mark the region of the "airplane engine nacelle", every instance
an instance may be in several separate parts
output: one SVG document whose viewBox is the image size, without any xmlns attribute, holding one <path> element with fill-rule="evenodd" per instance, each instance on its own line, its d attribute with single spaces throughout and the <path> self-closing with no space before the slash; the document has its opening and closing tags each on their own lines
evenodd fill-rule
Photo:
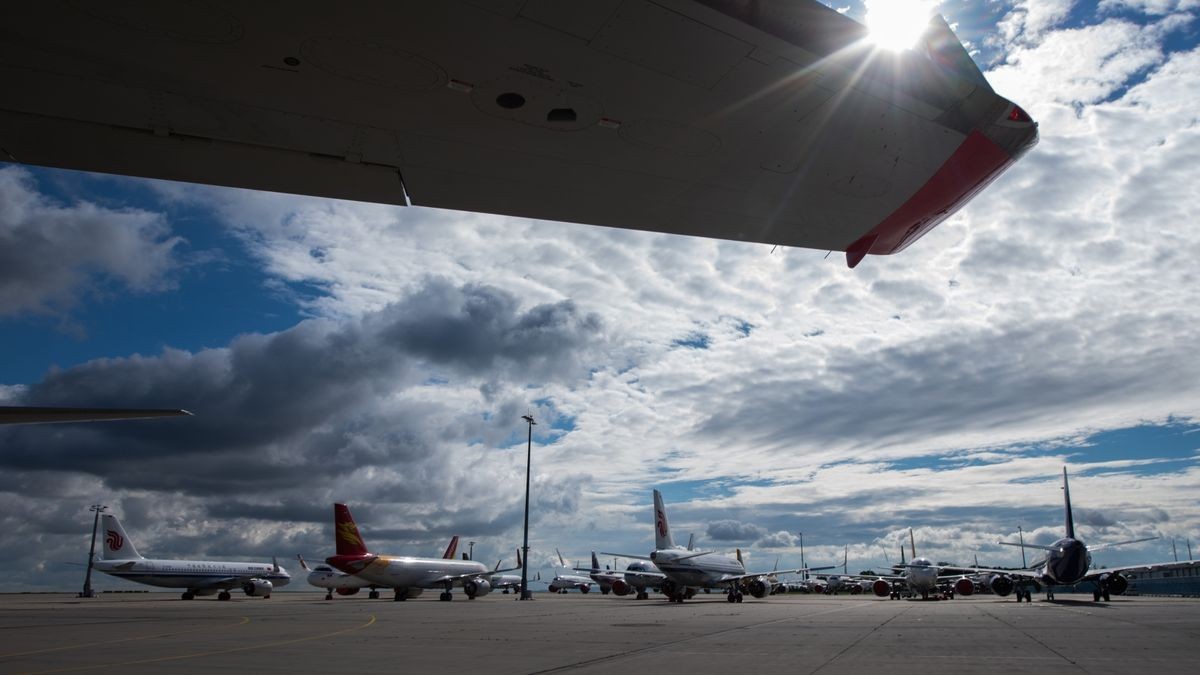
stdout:
<svg viewBox="0 0 1200 675">
<path fill-rule="evenodd" d="M 488 580 L 484 579 L 469 579 L 465 581 L 463 586 L 465 594 L 470 598 L 472 598 L 484 596 L 491 592 L 491 586 Z"/>
<path fill-rule="evenodd" d="M 255 578 L 247 581 L 242 585 L 242 589 L 247 596 L 269 597 L 273 588 L 273 584 L 268 580 Z"/>
<path fill-rule="evenodd" d="M 760 599 L 765 597 L 770 594 L 771 589 L 770 584 L 760 579 L 756 579 L 749 582 L 746 586 L 747 591 L 754 597 Z"/>
<path fill-rule="evenodd" d="M 630 585 L 622 579 L 616 579 L 611 585 L 611 590 L 614 595 L 619 596 L 624 596 L 630 593 L 631 589 Z"/>
<path fill-rule="evenodd" d="M 357 594 L 361 588 L 355 587 L 349 588 L 343 587 L 336 589 L 336 593 L 343 596 L 347 596 Z"/>
<path fill-rule="evenodd" d="M 1012 593 L 1014 587 L 1014 583 L 1010 577 L 1001 574 L 990 577 L 989 586 L 994 594 L 1001 597 L 1005 597 Z"/>
<path fill-rule="evenodd" d="M 1099 577 L 1098 582 L 1100 588 L 1106 590 L 1113 595 L 1121 595 L 1127 590 L 1129 585 L 1127 579 L 1119 573 L 1111 573 L 1107 574 L 1103 574 Z"/>
<path fill-rule="evenodd" d="M 814 583 L 811 587 L 812 592 L 820 594 L 825 592 L 826 588 L 824 584 L 818 583 Z"/>
<path fill-rule="evenodd" d="M 883 579 L 878 579 L 873 582 L 871 587 L 874 594 L 879 597 L 889 597 L 892 591 L 891 584 L 887 581 Z"/>
<path fill-rule="evenodd" d="M 975 590 L 973 580 L 963 577 L 954 582 L 953 589 L 956 594 L 964 596 L 971 596 Z"/>
</svg>

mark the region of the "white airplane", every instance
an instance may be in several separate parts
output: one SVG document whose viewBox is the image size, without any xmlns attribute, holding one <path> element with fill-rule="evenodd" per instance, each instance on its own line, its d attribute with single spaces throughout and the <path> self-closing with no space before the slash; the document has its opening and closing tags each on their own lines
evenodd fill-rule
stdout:
<svg viewBox="0 0 1200 675">
<path fill-rule="evenodd" d="M 558 573 L 548 584 L 548 591 L 556 593 L 566 593 L 571 589 L 577 589 L 582 593 L 587 594 L 591 589 L 593 585 L 598 585 L 597 582 L 590 577 L 585 577 L 578 575 L 566 574 Z M 557 554 L 562 568 L 568 568 L 560 552 L 556 549 Z"/>
<path fill-rule="evenodd" d="M 369 552 L 346 504 L 334 504 L 336 555 L 326 558 L 326 563 L 340 571 L 357 576 L 373 584 L 394 589 L 394 600 L 403 601 L 418 596 L 426 589 L 443 588 L 439 600 L 448 601 L 452 599 L 452 588 L 457 585 L 462 587 L 467 597 L 471 599 L 491 593 L 490 577 L 494 574 L 504 570 L 490 570 L 479 562 L 468 560 L 436 559 L 401 556 L 386 556 Z"/>
<path fill-rule="evenodd" d="M 104 542 L 101 559 L 93 563 L 94 569 L 116 577 L 148 585 L 170 588 L 184 588 L 182 600 L 192 600 L 195 596 L 218 594 L 218 600 L 230 600 L 229 590 L 239 588 L 248 596 L 269 598 L 274 587 L 286 585 L 290 580 L 290 575 L 274 561 L 270 564 L 241 562 L 152 559 L 142 557 L 116 517 L 110 514 L 103 514 Z"/>
<path fill-rule="evenodd" d="M 1091 570 L 1093 552 L 1124 545 L 1158 539 L 1153 537 L 1089 546 L 1076 537 L 1070 500 L 1067 469 L 1064 465 L 1062 486 L 1065 509 L 1065 536 L 1049 545 L 1039 545 L 1022 542 L 997 542 L 1004 545 L 1044 551 L 1045 556 L 1025 569 L 1010 570 L 986 568 L 961 568 L 964 573 L 986 573 L 992 575 L 985 582 L 995 595 L 1006 596 L 1016 589 L 1018 601 L 1032 602 L 1032 590 L 1040 591 L 1045 585 L 1047 601 L 1054 600 L 1053 586 L 1070 586 L 1089 581 L 1094 583 L 1093 601 L 1109 601 L 1112 595 L 1122 595 L 1128 589 L 1128 581 L 1121 572 L 1150 571 L 1163 567 L 1166 563 L 1135 565 L 1097 570 Z"/>
<path fill-rule="evenodd" d="M 273 2 L 213 6 L 198 14 L 189 3 L 156 3 L 152 22 L 108 2 L 87 10 L 45 2 L 6 3 L 0 142 L 5 161 L 373 202 L 441 208 L 845 252 L 848 265 L 904 249 L 965 205 L 1037 142 L 1037 125 L 1021 107 L 996 94 L 941 16 L 932 19 L 912 49 L 892 51 L 872 46 L 867 28 L 816 0 L 763 3 L 740 0 L 673 0 L 669 3 L 574 0 L 568 12 L 555 2 L 400 1 L 339 3 L 293 0 L 283 22 Z"/>
<path fill-rule="evenodd" d="M 384 587 L 368 581 L 360 577 L 335 570 L 330 566 L 323 564 L 310 569 L 302 556 L 298 554 L 297 557 L 302 568 L 309 573 L 307 581 L 310 585 L 327 590 L 326 600 L 332 600 L 335 592 L 339 595 L 347 596 L 356 594 L 363 588 L 370 588 L 368 597 L 376 600 L 379 596 L 378 589 Z M 443 555 L 443 559 L 454 559 L 459 537 L 455 534 Z"/>
<path fill-rule="evenodd" d="M 502 561 L 498 561 L 492 575 L 489 580 L 493 590 L 502 590 L 503 594 L 508 594 L 512 590 L 515 592 L 519 592 L 521 584 L 521 578 L 520 574 L 510 574 L 500 571 L 500 565 Z M 522 561 L 519 547 L 516 553 L 516 558 L 517 564 L 515 569 L 519 570 L 522 566 Z"/>
<path fill-rule="evenodd" d="M 941 567 L 925 557 L 917 557 L 915 550 L 915 539 L 910 527 L 910 545 L 913 557 L 911 562 L 905 562 L 901 546 L 901 562 L 894 567 L 904 573 L 897 575 L 875 575 L 857 577 L 878 596 L 898 599 L 905 594 L 912 596 L 919 594 L 924 601 L 932 595 L 953 599 L 957 595 L 969 596 L 974 593 L 975 587 L 974 581 L 966 574 L 960 571 L 946 574 L 946 570 L 961 570 L 959 567 Z"/>
<path fill-rule="evenodd" d="M 747 574 L 739 556 L 729 556 L 710 551 L 697 553 L 675 545 L 672 538 L 661 494 L 658 490 L 654 490 L 655 532 L 655 549 L 649 557 L 626 554 L 609 553 L 605 554 L 653 561 L 662 575 L 661 590 L 673 602 L 681 603 L 687 598 L 693 597 L 698 589 L 722 589 L 726 591 L 728 602 L 742 602 L 744 588 L 756 598 L 766 597 L 771 591 L 770 574 L 798 573 L 820 568 L 804 568 Z M 649 576 L 650 572 L 642 571 L 642 575 Z"/>
<path fill-rule="evenodd" d="M 624 574 L 614 568 L 601 568 L 595 551 L 591 551 L 591 568 L 574 568 L 575 571 L 587 572 L 589 576 L 598 586 L 602 594 L 607 595 L 619 587 L 624 591 L 616 594 L 622 596 L 628 593 L 629 587 L 623 583 Z"/>
</svg>

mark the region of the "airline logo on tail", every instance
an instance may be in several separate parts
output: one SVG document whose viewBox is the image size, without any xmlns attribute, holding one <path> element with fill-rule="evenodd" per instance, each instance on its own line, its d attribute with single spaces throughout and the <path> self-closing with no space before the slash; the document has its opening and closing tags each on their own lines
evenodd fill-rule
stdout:
<svg viewBox="0 0 1200 675">
<path fill-rule="evenodd" d="M 666 519 L 665 515 L 661 509 L 656 509 L 656 525 L 658 533 L 660 537 L 666 537 L 668 533 Z"/>
<path fill-rule="evenodd" d="M 337 536 L 339 540 L 353 547 L 365 548 L 365 544 L 358 532 L 356 526 L 353 522 L 344 522 L 337 525 Z"/>
<path fill-rule="evenodd" d="M 106 544 L 111 551 L 120 551 L 124 545 L 124 538 L 117 532 L 115 530 L 109 529 L 106 534 Z"/>
</svg>

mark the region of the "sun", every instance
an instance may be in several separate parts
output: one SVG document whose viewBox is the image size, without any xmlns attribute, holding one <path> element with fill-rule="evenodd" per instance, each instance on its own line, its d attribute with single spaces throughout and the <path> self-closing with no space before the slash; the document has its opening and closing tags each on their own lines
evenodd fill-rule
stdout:
<svg viewBox="0 0 1200 675">
<path fill-rule="evenodd" d="M 869 40 L 880 48 L 898 51 L 914 47 L 927 26 L 932 11 L 937 2 L 933 0 L 866 0 L 866 25 L 869 31 Z"/>
</svg>

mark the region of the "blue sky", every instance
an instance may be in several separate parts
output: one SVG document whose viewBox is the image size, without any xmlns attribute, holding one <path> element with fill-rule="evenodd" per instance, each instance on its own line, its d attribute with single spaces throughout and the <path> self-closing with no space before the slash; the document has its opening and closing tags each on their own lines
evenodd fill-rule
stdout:
<svg viewBox="0 0 1200 675">
<path fill-rule="evenodd" d="M 1061 469 L 1068 464 L 1081 535 L 1090 543 L 1159 535 L 1160 540 L 1104 553 L 1106 565 L 1168 560 L 1171 537 L 1200 539 L 1200 365 L 1193 354 L 1200 339 L 1200 234 L 1194 226 L 1194 185 L 1199 182 L 1200 6 L 1190 0 L 1009 1 L 955 0 L 938 4 L 994 85 L 1040 121 L 1041 143 L 965 209 L 898 256 L 869 258 L 855 270 L 819 252 L 417 208 L 402 208 L 0 164 L 0 242 L 37 259 L 33 266 L 13 257 L 0 275 L 0 329 L 8 358 L 0 362 L 0 400 L 187 406 L 194 419 L 91 427 L 32 427 L 1 429 L 0 528 L 7 590 L 76 587 L 78 574 L 60 561 L 82 558 L 94 501 L 110 504 L 143 551 L 166 557 L 324 556 L 330 553 L 330 502 L 349 501 L 369 542 L 386 553 L 438 554 L 453 533 L 475 541 L 479 559 L 507 558 L 520 537 L 527 414 L 534 414 L 533 562 L 549 573 L 556 549 L 582 561 L 592 549 L 645 553 L 651 544 L 651 487 L 663 489 L 678 542 L 694 531 L 701 547 L 744 550 L 753 562 L 799 564 L 799 531 L 808 561 L 831 564 L 848 545 L 852 567 L 878 567 L 915 530 L 919 552 L 938 559 L 1013 565 L 1020 554 L 995 544 L 1022 529 L 1036 542 L 1061 534 Z M 863 19 L 862 3 L 827 3 Z"/>
</svg>

